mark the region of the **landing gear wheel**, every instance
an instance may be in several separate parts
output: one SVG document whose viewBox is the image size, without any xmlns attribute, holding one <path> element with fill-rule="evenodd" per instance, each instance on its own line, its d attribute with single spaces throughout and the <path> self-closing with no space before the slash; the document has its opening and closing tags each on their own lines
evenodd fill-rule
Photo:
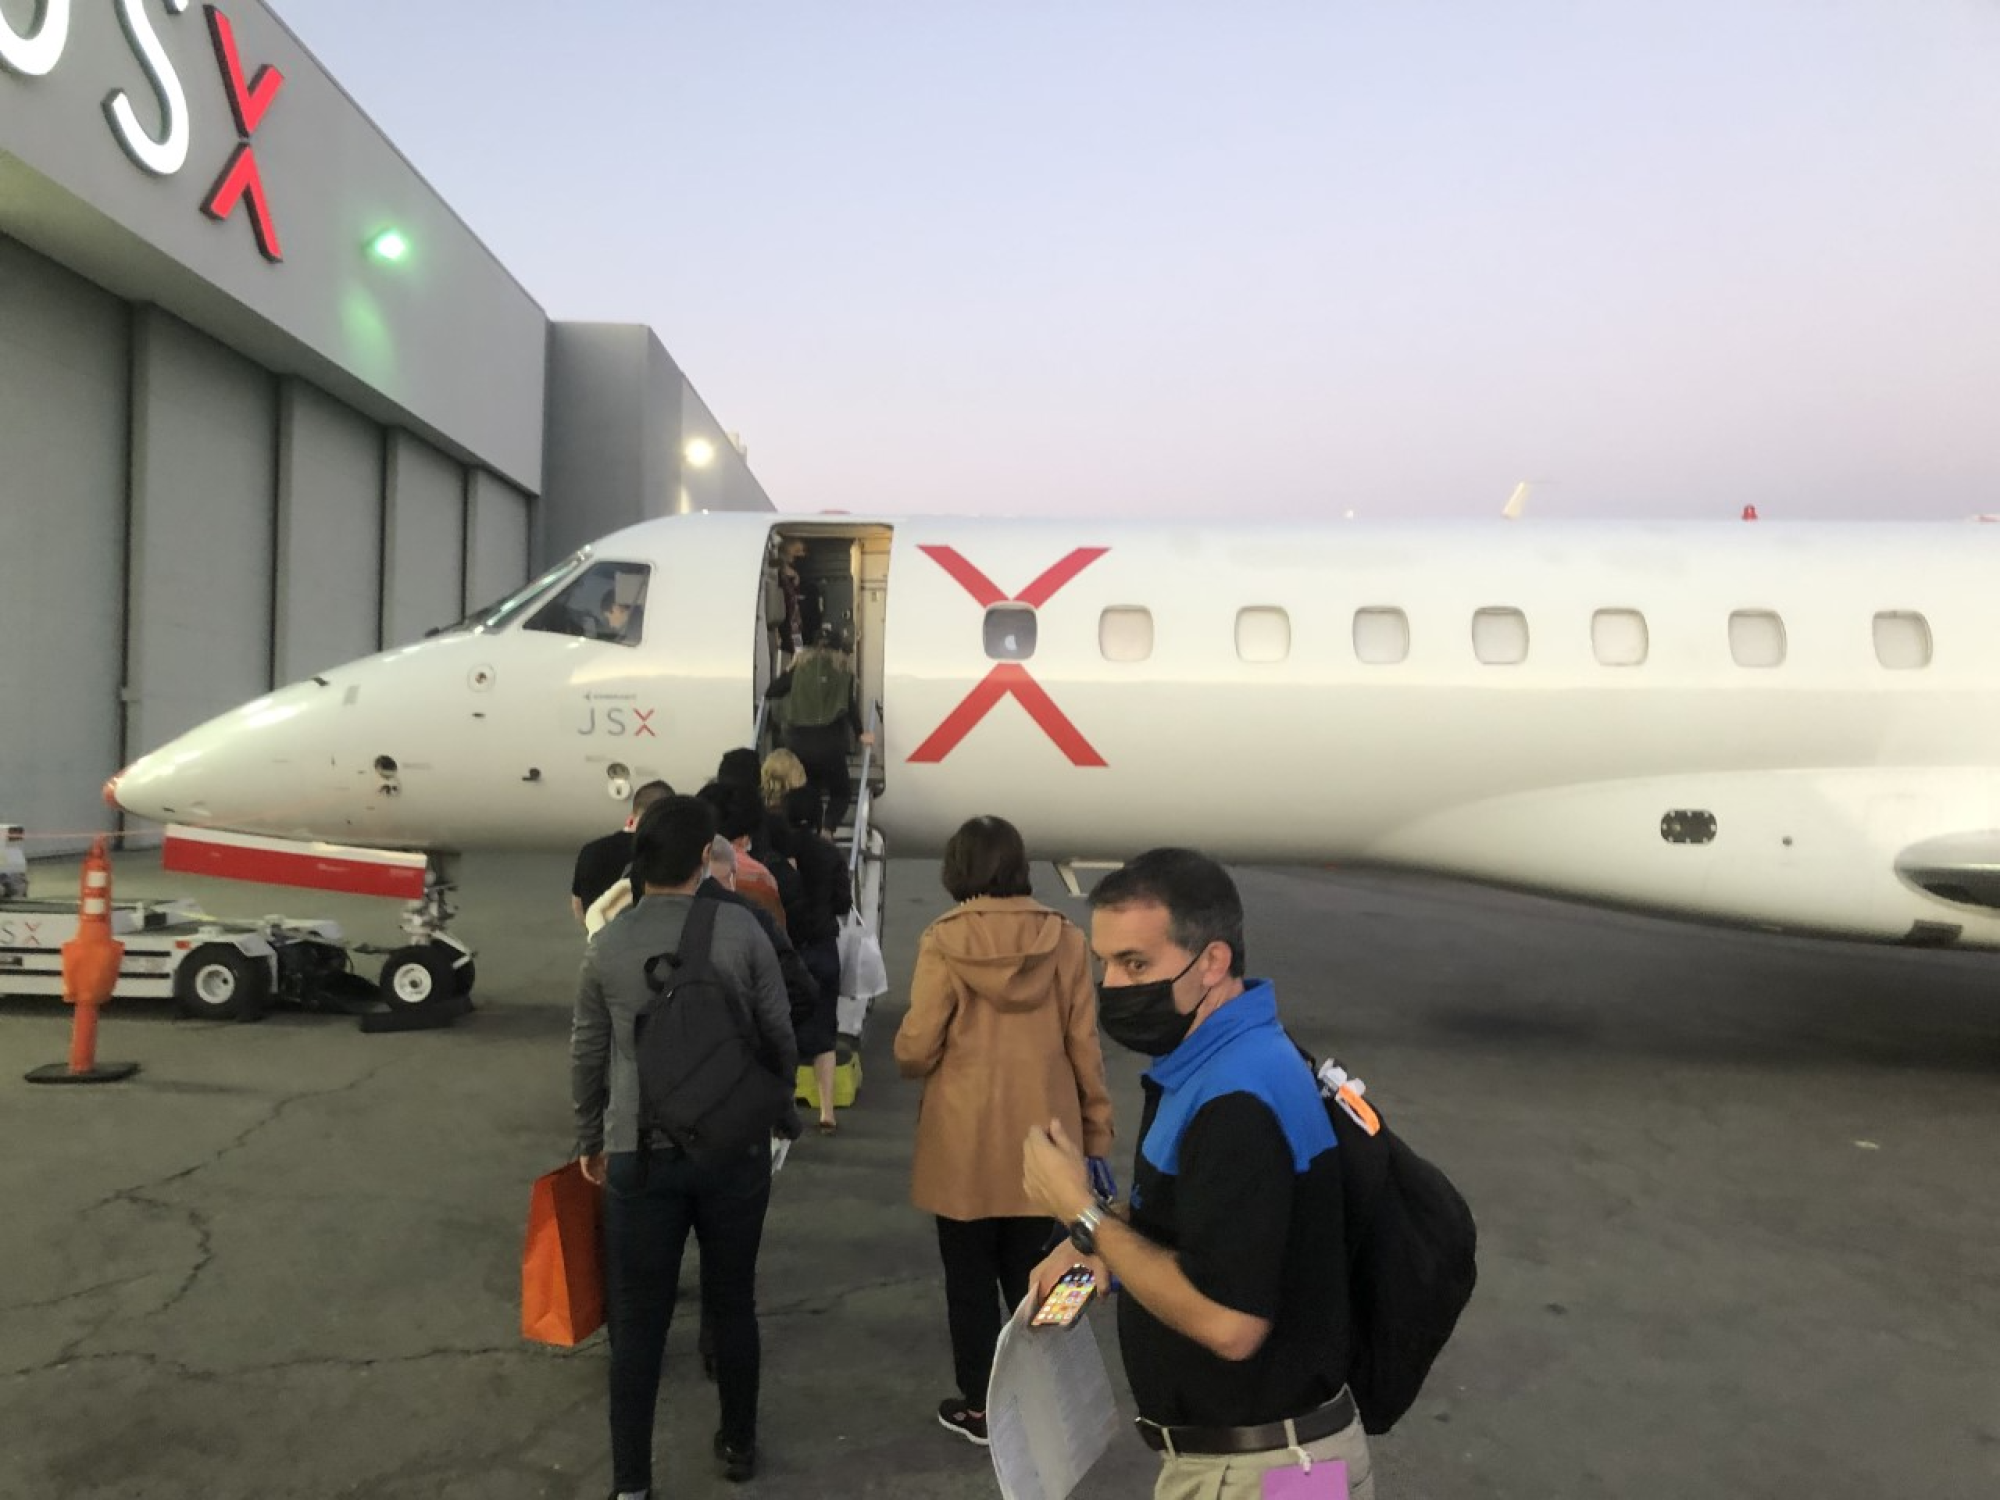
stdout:
<svg viewBox="0 0 2000 1500">
<path fill-rule="evenodd" d="M 411 1011 L 435 1005 L 458 995 L 458 980 L 447 954 L 433 944 L 405 946 L 391 953 L 381 972 L 380 994 L 393 1011 Z"/>
<path fill-rule="evenodd" d="M 469 996 L 474 986 L 476 975 L 476 966 L 474 960 L 467 958 L 453 970 L 457 994 L 462 997 Z"/>
<path fill-rule="evenodd" d="M 182 963 L 175 974 L 174 993 L 180 1014 L 186 1017 L 211 1020 L 256 1020 L 262 1017 L 270 995 L 270 977 L 266 964 L 226 944 L 212 943 L 195 948 Z"/>
</svg>

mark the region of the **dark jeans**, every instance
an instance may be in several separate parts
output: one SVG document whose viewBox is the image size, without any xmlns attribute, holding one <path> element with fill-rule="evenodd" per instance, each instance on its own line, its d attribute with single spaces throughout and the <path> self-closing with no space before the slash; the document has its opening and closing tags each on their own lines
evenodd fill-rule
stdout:
<svg viewBox="0 0 2000 1500">
<path fill-rule="evenodd" d="M 1050 1246 L 1055 1225 L 1047 1218 L 1005 1217 L 961 1221 L 937 1218 L 939 1248 L 945 1272 L 947 1310 L 955 1376 L 961 1393 L 971 1408 L 983 1411 L 994 1353 L 1003 1322 L 1026 1295 L 1031 1274 Z"/>
<path fill-rule="evenodd" d="M 762 1143 L 724 1164 L 705 1167 L 654 1149 L 642 1170 L 639 1153 L 613 1153 L 608 1160 L 605 1211 L 608 1322 L 611 1345 L 610 1416 L 615 1488 L 632 1491 L 650 1487 L 652 1438 L 665 1341 L 675 1306 L 681 1262 L 689 1229 L 699 1242 L 702 1320 L 713 1331 L 723 1439 L 736 1449 L 754 1446 L 760 1375 L 760 1350 L 755 1301 L 755 1269 L 770 1192 L 769 1152 Z"/>
</svg>

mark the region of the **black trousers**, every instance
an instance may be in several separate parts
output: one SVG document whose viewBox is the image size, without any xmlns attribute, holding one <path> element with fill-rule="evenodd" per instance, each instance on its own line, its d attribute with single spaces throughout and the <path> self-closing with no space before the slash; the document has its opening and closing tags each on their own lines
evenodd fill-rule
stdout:
<svg viewBox="0 0 2000 1500">
<path fill-rule="evenodd" d="M 853 797 L 852 777 L 849 765 L 849 726 L 844 720 L 817 726 L 792 726 L 787 733 L 787 746 L 799 757 L 810 785 L 821 792 L 825 800 L 824 827 L 830 831 L 837 829 L 845 818 Z"/>
<path fill-rule="evenodd" d="M 961 1394 L 973 1410 L 984 1410 L 994 1352 L 1003 1322 L 1026 1295 L 1031 1272 L 1047 1252 L 1056 1226 L 1047 1218 L 1003 1217 L 964 1221 L 937 1218 L 938 1242 L 945 1275 L 947 1313 L 955 1376 Z"/>
<path fill-rule="evenodd" d="M 639 1153 L 613 1153 L 608 1157 L 605 1217 L 608 1321 L 611 1346 L 610 1419 L 615 1489 L 623 1491 L 650 1488 L 653 1428 L 666 1338 L 675 1307 L 681 1262 L 690 1228 L 699 1242 L 702 1321 L 713 1334 L 722 1434 L 731 1447 L 748 1448 L 755 1443 L 760 1373 L 760 1347 L 755 1304 L 755 1269 L 770 1192 L 769 1149 L 761 1143 L 724 1164 L 704 1166 L 654 1150 L 642 1168 Z"/>
</svg>

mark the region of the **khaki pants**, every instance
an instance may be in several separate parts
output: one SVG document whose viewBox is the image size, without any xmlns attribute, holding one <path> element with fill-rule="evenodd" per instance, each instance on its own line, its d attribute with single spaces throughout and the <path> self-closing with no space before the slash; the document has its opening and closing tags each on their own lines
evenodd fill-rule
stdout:
<svg viewBox="0 0 2000 1500">
<path fill-rule="evenodd" d="M 1153 1500 L 1261 1500 L 1263 1473 L 1300 1464 L 1294 1450 L 1278 1449 L 1249 1454 L 1164 1456 Z M 1303 1450 L 1312 1460 L 1335 1459 L 1346 1462 L 1350 1500 L 1374 1500 L 1372 1472 L 1366 1436 L 1359 1418 L 1339 1432 L 1305 1445 Z"/>
</svg>

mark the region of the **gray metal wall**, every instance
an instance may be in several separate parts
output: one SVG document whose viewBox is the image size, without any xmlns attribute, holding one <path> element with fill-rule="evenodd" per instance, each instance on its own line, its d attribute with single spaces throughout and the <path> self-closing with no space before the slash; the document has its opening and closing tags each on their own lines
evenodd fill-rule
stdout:
<svg viewBox="0 0 2000 1500">
<path fill-rule="evenodd" d="M 536 561 L 551 562 L 595 538 L 646 519 L 701 510 L 770 511 L 774 507 L 739 451 L 650 328 L 642 325 L 555 322 L 549 329 L 543 523 Z M 688 463 L 685 445 L 696 436 L 709 441 L 714 459 L 702 469 Z"/>
<path fill-rule="evenodd" d="M 488 471 L 467 468 L 405 430 L 385 430 L 304 381 L 275 375 L 156 307 L 132 307 L 0 235 L 0 639 L 0 819 L 68 837 L 34 843 L 38 855 L 78 848 L 89 830 L 113 827 L 99 788 L 126 761 L 277 684 L 412 639 L 512 590 L 527 578 L 534 501 Z"/>
<path fill-rule="evenodd" d="M 0 653 L 0 817 L 51 830 L 108 826 L 98 787 L 120 764 L 274 684 L 414 638 L 508 592 L 553 554 L 650 517 L 701 509 L 772 509 L 738 449 L 650 329 L 633 325 L 555 325 L 261 0 L 226 5 L 245 76 L 272 64 L 284 74 L 275 96 L 236 112 L 202 5 L 0 2 L 10 35 L 64 37 L 55 64 L 13 48 L 0 66 L 0 638 L 30 647 Z M 203 212 L 227 165 L 254 158 L 280 246 L 259 245 L 246 202 L 218 220 Z M 409 254 L 393 265 L 367 252 L 379 229 L 406 235 Z M 694 437 L 712 445 L 709 464 L 687 461 Z"/>
<path fill-rule="evenodd" d="M 270 686 L 276 459 L 276 381 L 259 368 L 156 309 L 140 309 L 134 323 L 131 449 L 131 546 L 127 654 L 127 734 L 134 745 L 156 746 Z"/>
<path fill-rule="evenodd" d="M 422 637 L 427 630 L 453 623 L 463 616 L 465 540 L 465 478 L 463 470 L 405 432 L 390 433 L 384 486 L 381 639 L 384 646 L 402 645 Z"/>
<path fill-rule="evenodd" d="M 216 222 L 201 207 L 242 140 L 201 5 L 142 7 L 183 98 L 184 162 L 165 176 L 144 169 L 126 153 L 106 116 L 110 100 L 121 94 L 149 136 L 168 139 L 169 109 L 122 29 L 113 0 L 80 0 L 72 6 L 62 59 L 43 77 L 0 69 L 0 234 L 11 235 L 128 300 L 156 303 L 271 370 L 300 375 L 382 425 L 407 427 L 443 449 L 531 489 L 540 485 L 545 314 L 261 0 L 231 0 L 225 7 L 248 78 L 270 63 L 284 80 L 249 139 L 284 257 L 273 265 L 259 251 L 244 207 Z M 366 247 L 379 230 L 402 230 L 410 252 L 394 265 L 371 256 Z M 20 35 L 33 30 L 40 9 L 32 0 L 0 0 L 0 12 Z"/>
<path fill-rule="evenodd" d="M 107 826 L 98 788 L 122 764 L 118 686 L 123 672 L 128 403 L 128 309 L 96 288 L 0 236 L 0 642 L 0 819 L 47 831 L 91 830 Z M 29 846 L 34 854 L 75 846 L 73 840 Z"/>
<path fill-rule="evenodd" d="M 276 629 L 274 647 L 277 683 L 297 681 L 325 668 L 372 653 L 380 645 L 384 437 L 381 429 L 303 382 L 287 380 L 279 397 Z"/>
<path fill-rule="evenodd" d="M 467 479 L 465 591 L 464 613 L 497 602 L 513 591 L 527 576 L 530 564 L 531 503 L 528 496 L 490 474 L 475 470 Z"/>
</svg>

